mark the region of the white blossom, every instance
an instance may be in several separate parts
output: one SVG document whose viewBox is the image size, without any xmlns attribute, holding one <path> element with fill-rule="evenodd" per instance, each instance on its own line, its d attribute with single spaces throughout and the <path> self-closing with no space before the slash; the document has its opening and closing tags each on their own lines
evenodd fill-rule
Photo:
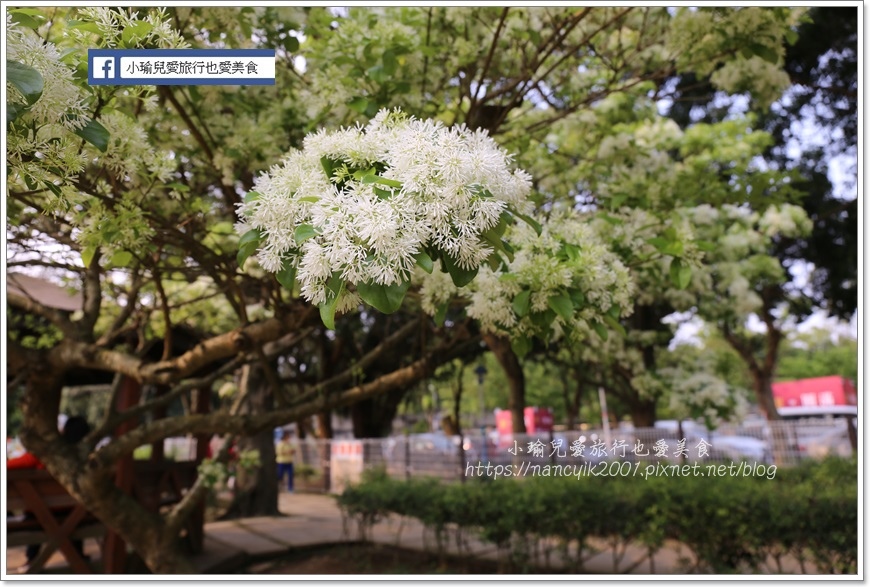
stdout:
<svg viewBox="0 0 870 587">
<path fill-rule="evenodd" d="M 297 265 L 302 296 L 316 305 L 330 298 L 326 285 L 334 274 L 351 284 L 363 282 L 388 286 L 408 281 L 418 256 L 427 246 L 450 255 L 461 268 L 476 269 L 493 251 L 481 239 L 482 234 L 496 225 L 508 207 L 526 211 L 530 182 L 528 174 L 510 169 L 511 158 L 484 132 L 461 127 L 446 128 L 439 122 L 419 120 L 397 111 L 382 110 L 368 125 L 327 132 L 322 130 L 306 137 L 302 151 L 295 151 L 255 181 L 256 200 L 239 206 L 241 221 L 236 228 L 241 233 L 254 229 L 261 230 L 259 261 L 266 271 L 277 272 L 288 262 Z M 300 247 L 295 234 L 300 227 L 313 233 Z M 342 299 L 341 305 L 348 308 L 359 302 Z M 323 163 L 333 167 L 332 175 L 328 176 Z"/>
</svg>

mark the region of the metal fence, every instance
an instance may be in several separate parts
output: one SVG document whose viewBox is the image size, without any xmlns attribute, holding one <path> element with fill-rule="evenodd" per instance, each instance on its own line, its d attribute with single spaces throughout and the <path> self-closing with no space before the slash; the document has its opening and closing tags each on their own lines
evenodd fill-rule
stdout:
<svg viewBox="0 0 870 587">
<path fill-rule="evenodd" d="M 739 426 L 725 426 L 709 431 L 691 422 L 640 429 L 589 430 L 505 436 L 489 435 L 484 439 L 480 432 L 459 436 L 447 436 L 437 433 L 418 434 L 375 439 L 343 440 L 300 439 L 297 452 L 297 484 L 310 490 L 330 490 L 330 476 L 335 486 L 335 468 L 342 465 L 346 446 L 350 446 L 349 456 L 355 464 L 347 472 L 380 467 L 394 478 L 431 477 L 458 482 L 471 477 L 492 476 L 495 470 L 503 477 L 510 467 L 510 476 L 526 476 L 541 472 L 546 465 L 584 467 L 587 475 L 596 470 L 642 471 L 658 465 L 697 465 L 703 470 L 745 463 L 744 467 L 792 466 L 804 460 L 834 455 L 846 457 L 852 455 L 856 441 L 854 428 L 850 429 L 845 419 L 769 422 Z"/>
</svg>

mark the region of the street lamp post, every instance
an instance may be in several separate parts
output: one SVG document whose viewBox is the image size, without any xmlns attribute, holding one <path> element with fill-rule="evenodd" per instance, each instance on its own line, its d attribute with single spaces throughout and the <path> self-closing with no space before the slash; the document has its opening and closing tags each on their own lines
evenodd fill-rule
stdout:
<svg viewBox="0 0 870 587">
<path fill-rule="evenodd" d="M 486 424 L 486 413 L 484 393 L 484 382 L 487 371 L 486 367 L 481 362 L 474 371 L 478 378 L 480 413 L 480 426 L 482 438 L 481 458 L 482 462 L 487 460 L 487 447 Z"/>
</svg>

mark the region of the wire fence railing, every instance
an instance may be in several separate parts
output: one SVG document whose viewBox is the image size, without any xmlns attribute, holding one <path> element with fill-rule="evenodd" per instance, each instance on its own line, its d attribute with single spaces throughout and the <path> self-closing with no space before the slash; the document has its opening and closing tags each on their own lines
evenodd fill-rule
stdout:
<svg viewBox="0 0 870 587">
<path fill-rule="evenodd" d="M 484 436 L 479 432 L 458 436 L 448 436 L 438 433 L 413 434 L 374 439 L 298 440 L 295 472 L 299 488 L 317 491 L 340 491 L 347 483 L 357 481 L 365 469 L 380 468 L 393 478 L 431 477 L 457 482 L 479 476 L 526 476 L 544 471 L 585 471 L 588 476 L 597 471 L 644 471 L 656 466 L 691 465 L 695 471 L 718 470 L 745 463 L 743 471 L 750 467 L 793 466 L 804 460 L 835 456 L 847 457 L 855 453 L 856 435 L 844 419 L 824 421 L 819 420 L 766 422 L 755 425 L 725 426 L 709 431 L 693 423 L 655 428 L 571 431 L 506 436 L 493 434 Z"/>
</svg>

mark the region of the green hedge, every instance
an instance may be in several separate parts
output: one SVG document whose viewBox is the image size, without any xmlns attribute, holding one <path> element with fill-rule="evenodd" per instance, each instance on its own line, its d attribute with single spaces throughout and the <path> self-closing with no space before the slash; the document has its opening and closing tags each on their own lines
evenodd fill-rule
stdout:
<svg viewBox="0 0 870 587">
<path fill-rule="evenodd" d="M 364 538 L 375 523 L 390 513 L 417 519 L 436 537 L 439 552 L 443 552 L 449 532 L 456 533 L 458 541 L 472 532 L 497 546 L 515 571 L 531 561 L 546 565 L 553 550 L 559 552 L 571 571 L 582 572 L 584 563 L 603 539 L 613 554 L 616 569 L 628 544 L 646 546 L 649 561 L 668 539 L 677 540 L 690 549 L 695 559 L 687 562 L 687 570 L 727 573 L 777 569 L 786 554 L 804 564 L 809 560 L 823 573 L 857 573 L 857 465 L 856 460 L 832 459 L 779 470 L 775 478 L 755 477 L 584 477 L 580 478 L 532 477 L 484 482 L 471 478 L 464 483 L 444 484 L 433 479 L 391 480 L 383 472 L 369 471 L 362 483 L 348 489 L 337 499 L 347 519 L 356 521 Z"/>
</svg>

